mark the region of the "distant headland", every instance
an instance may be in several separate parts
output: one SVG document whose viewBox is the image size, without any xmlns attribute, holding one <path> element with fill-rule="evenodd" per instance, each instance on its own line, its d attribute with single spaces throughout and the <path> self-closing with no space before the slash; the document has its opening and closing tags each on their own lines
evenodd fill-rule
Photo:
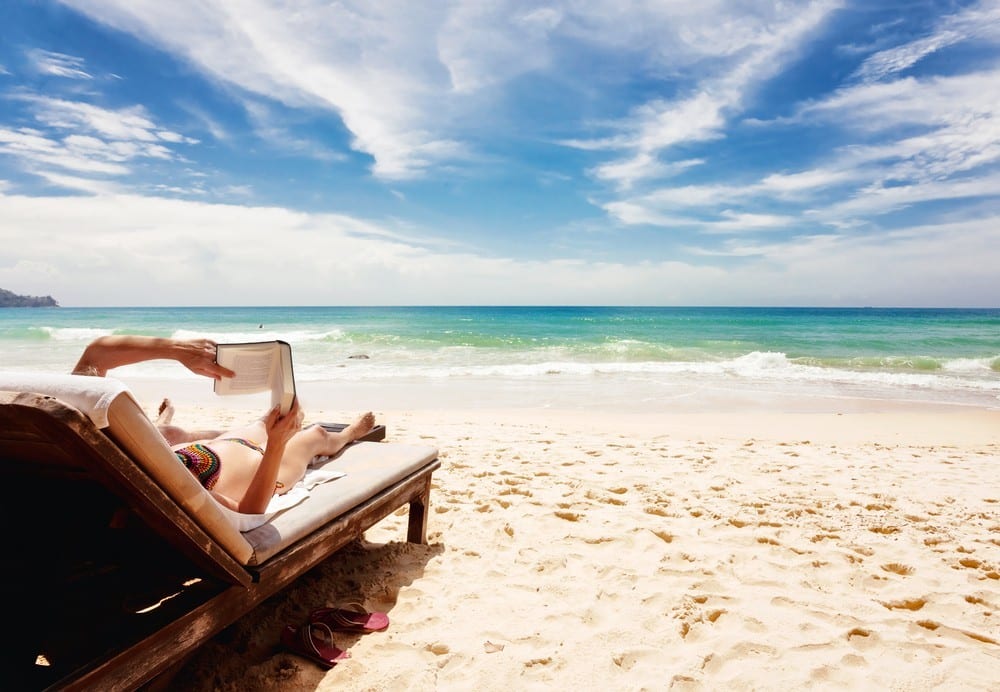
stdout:
<svg viewBox="0 0 1000 692">
<path fill-rule="evenodd" d="M 50 296 L 43 296 L 45 297 L 19 295 L 7 290 L 0 288 L 0 308 L 7 307 L 58 307 L 57 301 Z"/>
</svg>

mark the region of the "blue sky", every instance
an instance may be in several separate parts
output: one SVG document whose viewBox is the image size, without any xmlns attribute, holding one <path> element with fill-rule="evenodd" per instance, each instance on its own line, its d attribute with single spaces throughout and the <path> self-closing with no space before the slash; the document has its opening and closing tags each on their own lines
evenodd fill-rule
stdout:
<svg viewBox="0 0 1000 692">
<path fill-rule="evenodd" d="M 793 2 L 730 1 L 386 2 L 151 0 L 12 0 L 0 6 L 0 286 L 19 293 L 54 295 L 63 305 L 524 304 L 1000 306 L 1000 0 L 962 1 L 821 0 Z"/>
</svg>

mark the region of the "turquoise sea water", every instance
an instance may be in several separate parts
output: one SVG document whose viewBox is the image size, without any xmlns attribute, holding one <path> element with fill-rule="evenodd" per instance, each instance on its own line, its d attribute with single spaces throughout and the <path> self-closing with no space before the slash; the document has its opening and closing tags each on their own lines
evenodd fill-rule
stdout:
<svg viewBox="0 0 1000 692">
<path fill-rule="evenodd" d="M 619 308 L 545 307 L 265 307 L 209 308 L 57 308 L 0 310 L 0 369 L 67 372 L 88 340 L 106 333 L 134 333 L 181 337 L 208 336 L 221 342 L 283 339 L 292 343 L 297 381 L 307 383 L 406 383 L 444 388 L 476 382 L 487 387 L 531 389 L 540 400 L 561 390 L 599 402 L 604 393 L 617 400 L 632 394 L 666 405 L 697 393 L 783 396 L 850 397 L 1000 407 L 1000 309 Z M 121 370 L 136 376 L 170 380 L 192 376 L 173 362 L 156 362 Z"/>
</svg>

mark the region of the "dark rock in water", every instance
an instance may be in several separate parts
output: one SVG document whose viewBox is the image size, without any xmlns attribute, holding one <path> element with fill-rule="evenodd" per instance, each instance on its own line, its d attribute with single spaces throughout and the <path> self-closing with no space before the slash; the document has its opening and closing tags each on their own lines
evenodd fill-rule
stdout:
<svg viewBox="0 0 1000 692">
<path fill-rule="evenodd" d="M 365 354 L 356 354 L 348 356 L 349 359 L 369 359 L 370 357 L 369 355 Z"/>
<path fill-rule="evenodd" d="M 19 295 L 4 289 L 0 289 L 0 307 L 58 307 L 58 303 L 50 296 L 46 296 L 42 297 Z"/>
</svg>

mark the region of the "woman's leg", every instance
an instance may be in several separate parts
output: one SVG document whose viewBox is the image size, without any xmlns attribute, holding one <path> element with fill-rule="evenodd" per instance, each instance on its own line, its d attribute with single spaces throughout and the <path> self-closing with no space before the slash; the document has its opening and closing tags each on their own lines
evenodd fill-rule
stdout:
<svg viewBox="0 0 1000 692">
<path fill-rule="evenodd" d="M 337 454 L 346 446 L 368 433 L 374 426 L 375 416 L 369 412 L 364 414 L 342 431 L 330 432 L 318 425 L 313 425 L 298 432 L 287 443 L 278 476 L 278 481 L 281 485 L 278 489 L 279 494 L 286 492 L 303 477 L 311 460 L 317 456 L 331 456 Z"/>
</svg>

